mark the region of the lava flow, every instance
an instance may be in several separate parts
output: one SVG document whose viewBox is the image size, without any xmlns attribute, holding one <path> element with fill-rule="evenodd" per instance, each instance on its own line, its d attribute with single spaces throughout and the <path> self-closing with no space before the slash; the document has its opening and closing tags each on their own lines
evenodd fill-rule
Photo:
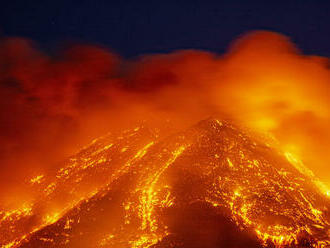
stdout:
<svg viewBox="0 0 330 248">
<path fill-rule="evenodd" d="M 246 34 L 229 46 L 228 52 L 222 55 L 196 50 L 177 51 L 166 54 L 145 55 L 134 59 L 125 59 L 103 48 L 90 45 L 73 45 L 54 53 L 48 54 L 36 48 L 34 43 L 25 39 L 13 38 L 0 39 L 0 165 L 0 248 L 48 247 L 91 248 L 99 247 L 124 248 L 245 248 L 265 247 L 269 248 L 330 247 L 330 172 L 328 167 L 330 156 L 328 149 L 330 145 L 330 74 L 328 58 L 306 55 L 300 52 L 288 37 L 271 32 L 257 31 Z M 77 148 L 106 133 L 82 149 Z"/>
<path fill-rule="evenodd" d="M 0 234 L 1 247 L 108 247 L 119 248 L 130 247 L 135 248 L 150 247 L 154 248 L 181 247 L 324 247 L 330 246 L 330 200 L 318 186 L 313 176 L 301 172 L 302 164 L 297 165 L 298 161 L 292 154 L 284 153 L 252 137 L 252 134 L 228 122 L 215 118 L 211 118 L 200 122 L 188 129 L 165 137 L 160 136 L 156 129 L 141 126 L 124 131 L 117 136 L 110 134 L 95 140 L 89 145 L 63 163 L 62 167 L 56 172 L 32 178 L 29 182 L 32 191 L 38 192 L 37 201 L 10 212 L 1 211 Z"/>
</svg>

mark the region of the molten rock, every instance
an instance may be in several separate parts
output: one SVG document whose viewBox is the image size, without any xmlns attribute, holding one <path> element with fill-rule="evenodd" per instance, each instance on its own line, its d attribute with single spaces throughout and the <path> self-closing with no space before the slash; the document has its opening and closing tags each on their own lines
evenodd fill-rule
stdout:
<svg viewBox="0 0 330 248">
<path fill-rule="evenodd" d="M 125 131 L 119 137 L 108 136 L 100 138 L 64 163 L 62 168 L 53 175 L 40 176 L 31 180 L 33 190 L 39 192 L 39 200 L 31 204 L 26 211 L 2 212 L 0 227 L 0 242 L 6 247 L 110 247 L 114 248 L 139 247 L 165 248 L 170 247 L 190 248 L 237 247 L 312 247 L 330 244 L 330 200 L 319 191 L 310 178 L 301 173 L 279 152 L 253 139 L 247 134 L 231 124 L 214 119 L 208 119 L 187 130 L 162 139 L 159 138 L 156 131 L 143 127 Z"/>
</svg>

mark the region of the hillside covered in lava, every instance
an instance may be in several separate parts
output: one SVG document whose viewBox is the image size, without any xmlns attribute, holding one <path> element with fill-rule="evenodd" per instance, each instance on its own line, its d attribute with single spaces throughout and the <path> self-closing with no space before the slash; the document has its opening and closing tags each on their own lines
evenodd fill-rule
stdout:
<svg viewBox="0 0 330 248">
<path fill-rule="evenodd" d="M 290 154 L 285 154 L 232 123 L 215 118 L 211 118 L 200 122 L 187 129 L 165 136 L 159 134 L 159 130 L 143 125 L 123 131 L 117 134 L 112 133 L 95 140 L 76 154 L 62 163 L 60 169 L 31 179 L 27 186 L 38 195 L 37 200 L 30 204 L 10 212 L 2 211 L 0 215 L 0 244 L 4 247 L 70 247 L 74 248 L 105 247 L 118 248 L 135 247 L 166 248 L 170 247 L 185 248 L 245 247 L 327 247 L 330 243 L 330 200 L 316 185 L 313 178 L 304 173 L 300 168 L 302 164 Z"/>
</svg>

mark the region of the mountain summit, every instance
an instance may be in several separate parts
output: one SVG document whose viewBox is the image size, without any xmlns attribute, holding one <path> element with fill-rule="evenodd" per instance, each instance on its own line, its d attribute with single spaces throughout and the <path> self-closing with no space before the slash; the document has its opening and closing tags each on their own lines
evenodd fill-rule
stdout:
<svg viewBox="0 0 330 248">
<path fill-rule="evenodd" d="M 163 138 L 159 137 L 156 131 L 142 126 L 131 130 L 127 130 L 118 136 L 108 135 L 96 140 L 63 163 L 62 168 L 50 175 L 37 177 L 32 180 L 31 188 L 41 196 L 32 204 L 27 213 L 23 211 L 5 215 L 0 223 L 0 231 L 5 234 L 0 236 L 3 247 L 81 247 L 107 247 L 116 248 L 139 247 L 162 248 L 175 247 L 179 248 L 252 247 L 313 247 L 317 245 L 330 246 L 330 199 L 322 194 L 310 178 L 298 170 L 283 154 L 255 139 L 248 133 L 226 121 L 211 118 L 200 122 L 188 129 Z"/>
</svg>

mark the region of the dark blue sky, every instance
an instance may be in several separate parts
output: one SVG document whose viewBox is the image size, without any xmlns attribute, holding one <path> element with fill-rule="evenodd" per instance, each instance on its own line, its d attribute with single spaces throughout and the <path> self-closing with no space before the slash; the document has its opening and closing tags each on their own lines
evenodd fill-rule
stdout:
<svg viewBox="0 0 330 248">
<path fill-rule="evenodd" d="M 43 48 L 51 48 L 64 41 L 85 42 L 103 45 L 110 48 L 124 56 L 129 57 L 147 53 L 166 52 L 178 49 L 194 48 L 207 50 L 222 53 L 233 39 L 246 31 L 260 29 L 275 31 L 288 35 L 305 53 L 326 56 L 330 56 L 330 6 L 329 1 L 288 1 L 281 3 L 272 4 L 267 1 L 212 1 L 208 3 L 204 1 L 150 1 L 149 3 L 142 1 L 83 0 L 79 1 L 43 0 L 35 0 L 24 1 L 24 0 L 0 1 L 0 34 L 7 36 L 23 36 L 37 41 Z"/>
</svg>

